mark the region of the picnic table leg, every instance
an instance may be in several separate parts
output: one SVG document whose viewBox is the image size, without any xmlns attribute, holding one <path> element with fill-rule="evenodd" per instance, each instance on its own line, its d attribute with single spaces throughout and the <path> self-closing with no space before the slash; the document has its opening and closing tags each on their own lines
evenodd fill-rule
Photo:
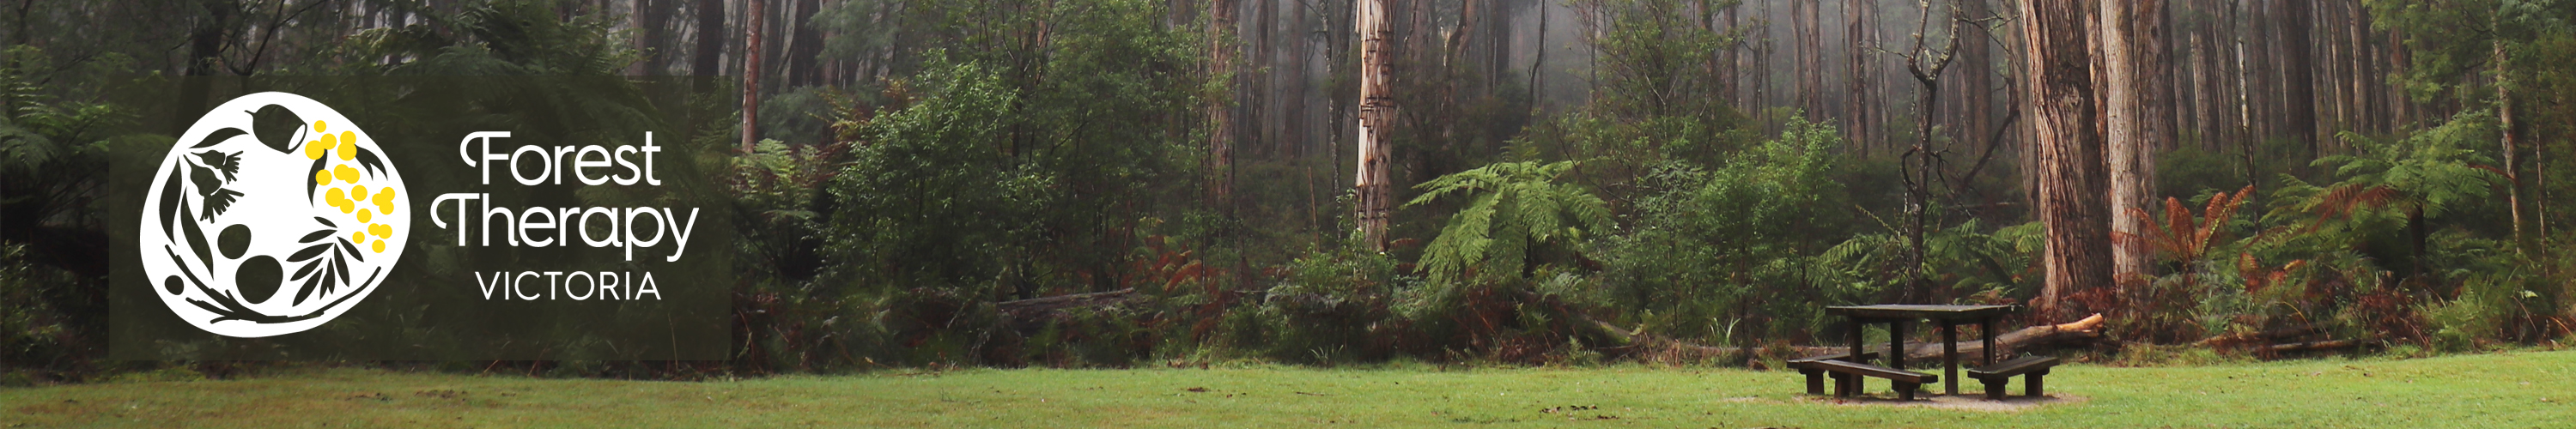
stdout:
<svg viewBox="0 0 2576 429">
<path fill-rule="evenodd" d="M 1942 331 L 1944 346 L 1944 368 L 1945 395 L 1958 395 L 1958 381 L 1957 334 L 1958 324 L 1949 320 L 1942 320 Z"/>
<path fill-rule="evenodd" d="M 1904 361 L 1905 349 L 1903 345 L 1905 340 L 1905 329 L 1906 319 L 1895 319 L 1890 322 L 1891 346 L 1886 358 L 1889 363 L 1889 367 L 1901 370 L 1905 368 Z"/>
<path fill-rule="evenodd" d="M 1996 344 L 1996 334 L 1992 317 L 1980 318 L 1981 340 L 1983 359 L 1982 365 L 1989 366 L 1995 364 Z"/>
<path fill-rule="evenodd" d="M 1863 346 L 1863 331 L 1870 320 L 1853 316 L 1851 325 L 1849 357 L 1850 361 L 1858 363 L 1868 363 L 1869 359 L 1864 359 L 1865 353 Z M 1849 385 L 1851 393 L 1855 395 L 1860 394 L 1863 387 L 1861 377 L 1849 377 L 1842 380 L 1844 384 Z"/>
</svg>

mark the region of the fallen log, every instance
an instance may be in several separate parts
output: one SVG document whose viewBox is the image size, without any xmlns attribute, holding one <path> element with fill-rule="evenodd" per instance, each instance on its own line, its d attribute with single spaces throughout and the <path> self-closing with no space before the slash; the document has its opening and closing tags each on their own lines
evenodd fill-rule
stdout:
<svg viewBox="0 0 2576 429">
<path fill-rule="evenodd" d="M 2375 343 L 2375 341 L 2366 339 L 2345 339 L 2269 345 L 2256 347 L 2251 349 L 2259 353 L 2278 354 L 2300 352 L 2338 350 L 2360 347 Z"/>
<path fill-rule="evenodd" d="M 2214 336 L 2197 342 L 2196 345 L 2207 347 L 2241 347 L 2267 344 L 2276 341 L 2306 336 L 2323 332 L 2318 328 L 2311 325 L 2249 333 L 2240 333 Z"/>
<path fill-rule="evenodd" d="M 1135 291 L 1132 287 L 1115 291 L 1072 294 L 1000 302 L 994 303 L 999 311 L 1014 315 L 1023 315 L 1076 307 L 1097 307 L 1122 303 L 1132 298 Z"/>
<path fill-rule="evenodd" d="M 2105 320 L 2099 313 L 2074 322 L 2030 327 L 2018 330 L 1995 337 L 1999 349 L 2010 350 L 2031 345 L 2087 342 L 2101 338 L 2099 331 Z M 1587 316 L 1585 320 L 1604 334 L 1617 339 L 1624 343 L 1660 347 L 1667 347 L 1690 352 L 1712 354 L 1739 351 L 1735 348 L 1707 346 L 1623 329 L 1604 321 L 1592 319 Z M 1944 350 L 1940 342 L 1921 342 L 1907 347 L 1907 359 L 1926 359 L 1940 357 Z M 1811 346 L 1795 347 L 1801 355 L 1809 356 L 1845 352 L 1849 347 Z M 1957 349 L 1962 356 L 1977 356 L 1983 352 L 1983 341 L 1962 338 Z M 1884 352 L 1884 346 L 1874 348 L 1863 346 L 1868 350 Z"/>
</svg>

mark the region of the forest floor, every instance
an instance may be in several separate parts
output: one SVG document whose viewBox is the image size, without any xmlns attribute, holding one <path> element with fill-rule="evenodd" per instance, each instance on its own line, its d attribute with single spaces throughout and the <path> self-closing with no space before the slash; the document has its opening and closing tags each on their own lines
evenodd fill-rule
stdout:
<svg viewBox="0 0 2576 429">
<path fill-rule="evenodd" d="M 2413 359 L 2327 359 L 2178 367 L 2061 366 L 2046 380 L 2052 400 L 1993 407 L 1944 407 L 1967 397 L 1892 406 L 1885 399 L 1845 402 L 1806 396 L 1796 372 L 1628 366 L 1593 368 L 1447 369 L 1412 364 L 1348 370 L 1264 366 L 1228 369 L 887 371 L 862 375 L 798 376 L 707 382 L 671 382 L 536 378 L 349 369 L 294 370 L 222 381 L 131 381 L 0 390 L 0 428 L 45 427 L 1275 427 L 1954 427 L 1958 428 L 2087 427 L 2565 427 L 2576 404 L 2576 351 L 2523 351 Z M 1886 384 L 1875 380 L 1869 387 L 1884 398 Z"/>
</svg>

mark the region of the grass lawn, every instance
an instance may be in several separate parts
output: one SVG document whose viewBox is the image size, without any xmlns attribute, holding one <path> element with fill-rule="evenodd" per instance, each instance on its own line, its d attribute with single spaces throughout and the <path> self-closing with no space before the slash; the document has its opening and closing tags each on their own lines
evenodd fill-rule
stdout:
<svg viewBox="0 0 2576 429">
<path fill-rule="evenodd" d="M 1796 372 L 1644 367 L 1439 370 L 1431 368 L 1351 369 L 1286 368 L 1098 370 L 969 370 L 934 373 L 894 372 L 848 376 L 797 376 L 723 382 L 667 382 L 545 379 L 332 369 L 219 381 L 138 382 L 0 389 L 0 427 L 1215 427 L 1947 427 L 1970 428 L 2145 427 L 2397 427 L 2566 428 L 2576 417 L 2576 351 L 2502 353 L 2405 360 L 2335 359 L 2167 368 L 2061 365 L 2048 380 L 2050 393 L 2069 397 L 2061 402 L 2001 412 L 1851 404 L 1806 397 Z M 1870 389 L 1884 395 L 1886 383 L 1874 380 Z M 1542 412 L 1571 405 L 1597 408 Z"/>
</svg>

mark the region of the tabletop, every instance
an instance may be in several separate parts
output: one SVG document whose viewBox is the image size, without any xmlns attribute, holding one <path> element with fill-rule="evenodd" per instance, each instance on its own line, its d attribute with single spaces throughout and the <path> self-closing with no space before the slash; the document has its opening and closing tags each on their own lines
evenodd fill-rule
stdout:
<svg viewBox="0 0 2576 429">
<path fill-rule="evenodd" d="M 2016 310 L 2018 306 L 2004 305 L 1932 305 L 1910 304 L 1881 304 L 1877 305 L 1835 306 L 1826 307 L 1829 313 L 1850 317 L 1871 318 L 1914 318 L 1944 320 L 1975 319 L 1993 317 L 2010 313 Z"/>
</svg>

